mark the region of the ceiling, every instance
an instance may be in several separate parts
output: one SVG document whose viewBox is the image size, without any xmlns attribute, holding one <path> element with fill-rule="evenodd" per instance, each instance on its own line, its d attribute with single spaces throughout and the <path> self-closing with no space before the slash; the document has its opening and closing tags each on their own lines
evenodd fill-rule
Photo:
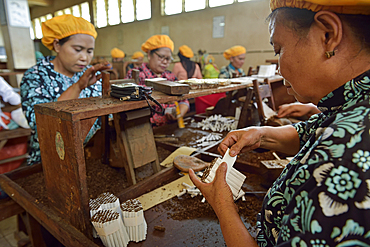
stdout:
<svg viewBox="0 0 370 247">
<path fill-rule="evenodd" d="M 28 0 L 29 7 L 38 6 L 48 6 L 52 4 L 53 0 Z"/>
</svg>

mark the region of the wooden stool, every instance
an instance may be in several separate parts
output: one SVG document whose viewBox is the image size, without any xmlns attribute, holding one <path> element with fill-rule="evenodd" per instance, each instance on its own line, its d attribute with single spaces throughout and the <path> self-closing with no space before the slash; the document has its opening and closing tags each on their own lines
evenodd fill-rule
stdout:
<svg viewBox="0 0 370 247">
<path fill-rule="evenodd" d="M 150 122 L 150 112 L 149 108 L 142 109 L 118 113 L 114 114 L 114 123 L 117 136 L 117 141 L 122 159 L 123 163 L 122 164 L 126 171 L 127 178 L 132 184 L 136 184 L 136 181 L 134 169 L 145 165 L 151 163 L 155 173 L 160 171 L 159 161 L 152 129 Z"/>
</svg>

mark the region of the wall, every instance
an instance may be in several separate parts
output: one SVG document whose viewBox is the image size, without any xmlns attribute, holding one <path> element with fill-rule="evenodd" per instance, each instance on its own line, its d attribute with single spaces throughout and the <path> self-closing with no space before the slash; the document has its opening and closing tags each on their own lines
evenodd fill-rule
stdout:
<svg viewBox="0 0 370 247">
<path fill-rule="evenodd" d="M 175 42 L 175 48 L 174 53 L 177 54 L 179 46 L 185 44 L 192 48 L 195 54 L 200 49 L 205 50 L 210 53 L 215 53 L 216 64 L 220 67 L 229 63 L 222 57 L 222 52 L 226 49 L 234 45 L 241 45 L 245 46 L 247 50 L 246 61 L 243 67 L 245 71 L 250 66 L 256 66 L 261 64 L 265 64 L 265 60 L 274 58 L 274 54 L 269 42 L 268 24 L 265 20 L 269 13 L 269 0 L 258 0 L 240 3 L 224 6 L 169 16 L 161 16 L 160 0 L 152 0 L 152 18 L 149 20 L 140 21 L 97 29 L 98 37 L 96 41 L 95 56 L 110 56 L 110 51 L 113 47 L 117 47 L 123 50 L 128 56 L 140 49 L 141 45 L 146 39 L 155 34 L 160 34 L 162 26 L 168 26 L 171 39 Z M 32 8 L 31 13 L 32 19 L 85 1 L 63 0 L 65 1 L 54 1 L 54 5 L 47 8 L 43 7 Z M 212 33 L 213 17 L 218 16 L 225 16 L 225 21 L 224 38 L 212 38 Z"/>
</svg>

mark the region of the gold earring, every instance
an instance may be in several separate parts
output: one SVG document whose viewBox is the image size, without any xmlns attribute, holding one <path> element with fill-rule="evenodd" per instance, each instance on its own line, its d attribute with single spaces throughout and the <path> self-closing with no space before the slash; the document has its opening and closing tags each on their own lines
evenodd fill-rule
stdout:
<svg viewBox="0 0 370 247">
<path fill-rule="evenodd" d="M 325 52 L 325 56 L 328 58 L 330 58 L 335 55 L 335 50 L 331 51 L 327 51 Z"/>
</svg>

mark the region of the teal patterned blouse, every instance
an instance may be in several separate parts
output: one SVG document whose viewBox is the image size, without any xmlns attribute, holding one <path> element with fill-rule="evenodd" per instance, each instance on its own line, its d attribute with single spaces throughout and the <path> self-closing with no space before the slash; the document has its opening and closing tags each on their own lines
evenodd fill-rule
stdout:
<svg viewBox="0 0 370 247">
<path fill-rule="evenodd" d="M 72 85 L 77 82 L 89 66 L 85 68 L 82 72 L 75 73 L 71 78 L 55 71 L 54 66 L 50 61 L 54 59 L 54 56 L 48 56 L 38 60 L 37 64 L 26 71 L 21 82 L 20 87 L 22 102 L 22 108 L 28 121 L 29 125 L 32 130 L 32 134 L 30 139 L 29 156 L 27 160 L 28 165 L 32 165 L 41 162 L 41 158 L 35 119 L 34 105 L 43 103 L 54 102 L 59 98 L 61 94 L 65 91 Z M 99 81 L 94 84 L 82 90 L 78 98 L 96 97 L 101 96 L 102 88 L 102 83 Z M 99 118 L 94 124 L 87 136 L 85 140 L 85 143 L 93 136 L 98 129 L 100 129 Z"/>
<path fill-rule="evenodd" d="M 329 94 L 319 101 L 318 107 L 323 113 L 312 116 L 308 121 L 295 125 L 300 138 L 301 148 L 297 155 L 286 167 L 270 189 L 264 200 L 262 211 L 257 223 L 259 230 L 257 241 L 260 246 L 370 246 L 370 135 L 370 108 L 369 104 L 370 84 L 370 71 L 367 71 Z"/>
</svg>

